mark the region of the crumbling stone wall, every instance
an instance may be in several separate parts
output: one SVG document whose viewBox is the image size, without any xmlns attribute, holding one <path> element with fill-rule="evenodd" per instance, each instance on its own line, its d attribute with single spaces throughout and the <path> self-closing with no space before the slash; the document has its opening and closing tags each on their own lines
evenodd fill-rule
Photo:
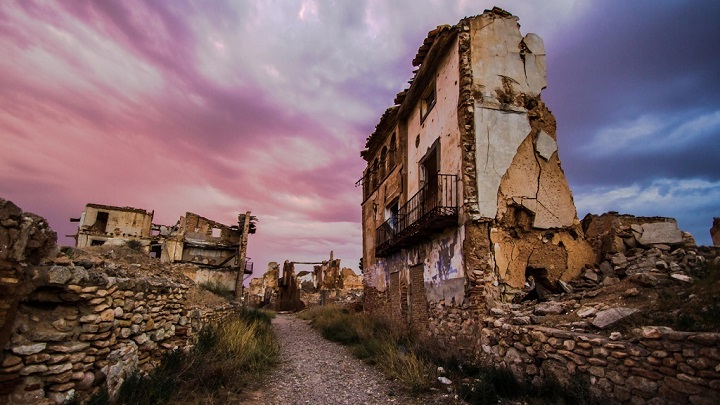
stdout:
<svg viewBox="0 0 720 405">
<path fill-rule="evenodd" d="M 304 304 L 300 299 L 301 290 L 294 269 L 294 264 L 286 259 L 283 266 L 283 274 L 278 285 L 278 294 L 276 308 L 281 311 L 296 311 L 304 308 Z"/>
<path fill-rule="evenodd" d="M 710 230 L 710 233 L 712 240 L 714 246 L 720 246 L 720 218 L 717 218 L 717 217 L 713 219 L 713 224 Z"/>
<path fill-rule="evenodd" d="M 558 280 L 566 281 L 577 276 L 586 263 L 595 263 L 594 252 L 584 240 L 569 187 L 561 167 L 557 151 L 555 118 L 540 98 L 540 92 L 545 86 L 545 51 L 542 39 L 533 33 L 521 36 L 515 16 L 496 8 L 459 22 L 460 81 L 459 120 L 464 153 L 463 164 L 464 205 L 466 234 L 464 244 L 465 262 L 471 290 L 476 285 L 489 302 L 509 302 L 520 294 L 528 276 L 543 277 L 554 289 Z"/>
<path fill-rule="evenodd" d="M 666 327 L 650 326 L 610 328 L 631 315 L 636 317 L 645 312 L 657 311 L 657 301 L 664 294 L 675 294 L 681 286 L 688 285 L 689 306 L 703 307 L 703 300 L 695 304 L 699 290 L 691 288 L 692 278 L 707 262 L 720 263 L 718 248 L 685 246 L 671 249 L 666 245 L 660 244 L 654 247 L 630 249 L 623 253 L 608 254 L 600 266 L 586 269 L 582 277 L 568 284 L 573 293 L 555 295 L 545 302 L 530 301 L 491 308 L 488 314 L 471 305 L 446 306 L 444 302 L 430 303 L 429 332 L 442 348 L 459 353 L 459 357 L 471 362 L 508 368 L 519 378 L 535 382 L 551 378 L 567 384 L 573 378 L 587 381 L 593 394 L 616 403 L 653 403 L 659 398 L 679 404 L 716 403 L 720 398 L 720 333 L 676 331 Z"/>
<path fill-rule="evenodd" d="M 680 404 L 710 404 L 720 402 L 720 375 L 717 370 L 720 364 L 720 334 L 710 333 L 678 332 L 659 327 L 643 327 L 638 337 L 631 340 L 536 326 L 521 326 L 508 324 L 500 320 L 492 321 L 493 328 L 482 328 L 478 355 L 497 365 L 509 368 L 517 375 L 531 379 L 551 377 L 568 385 L 572 376 L 583 375 L 589 380 L 591 392 L 597 396 L 624 403 L 645 403 L 650 400 L 660 398 Z"/>
<path fill-rule="evenodd" d="M 130 278 L 110 277 L 103 270 L 102 263 L 87 261 L 77 266 L 67 258 L 50 261 L 48 256 L 54 256 L 56 235 L 42 218 L 22 212 L 10 202 L 0 200 L 2 251 L 3 293 L 0 297 L 2 312 L 2 350 L 0 360 L 0 402 L 22 404 L 36 403 L 48 399 L 59 404 L 75 396 L 79 398 L 104 385 L 113 394 L 127 376 L 138 367 L 148 371 L 167 351 L 186 348 L 191 345 L 204 324 L 225 317 L 239 308 L 229 305 L 211 308 L 191 306 L 187 299 L 190 285 L 164 278 Z"/>
<path fill-rule="evenodd" d="M 10 336 L 11 325 L 13 324 L 19 301 L 28 293 L 26 285 L 27 278 L 26 269 L 27 265 L 36 265 L 44 258 L 50 255 L 56 248 L 57 236 L 44 219 L 34 214 L 24 212 L 12 202 L 0 198 L 0 348 L 4 347 Z"/>
</svg>

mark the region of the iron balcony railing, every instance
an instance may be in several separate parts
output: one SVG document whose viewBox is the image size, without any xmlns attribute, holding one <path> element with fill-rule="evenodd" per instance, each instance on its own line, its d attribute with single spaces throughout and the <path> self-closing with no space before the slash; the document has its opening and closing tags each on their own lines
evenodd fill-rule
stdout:
<svg viewBox="0 0 720 405">
<path fill-rule="evenodd" d="M 457 221 L 458 209 L 457 175 L 438 174 L 435 178 L 430 178 L 421 189 L 399 209 L 397 214 L 385 221 L 376 231 L 376 256 L 381 257 L 401 248 L 411 245 L 424 237 Z"/>
</svg>

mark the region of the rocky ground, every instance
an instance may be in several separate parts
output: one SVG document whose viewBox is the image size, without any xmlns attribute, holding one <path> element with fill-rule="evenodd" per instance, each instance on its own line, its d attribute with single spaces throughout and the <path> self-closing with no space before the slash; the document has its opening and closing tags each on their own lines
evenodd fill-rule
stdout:
<svg viewBox="0 0 720 405">
<path fill-rule="evenodd" d="M 406 393 L 398 382 L 390 381 L 377 369 L 357 359 L 343 346 L 326 340 L 305 321 L 289 314 L 279 314 L 273 321 L 273 326 L 282 345 L 282 362 L 264 385 L 263 389 L 249 394 L 242 402 L 255 405 L 285 404 L 418 404 L 455 403 L 454 396 L 436 391 L 421 397 L 415 398 Z"/>
</svg>

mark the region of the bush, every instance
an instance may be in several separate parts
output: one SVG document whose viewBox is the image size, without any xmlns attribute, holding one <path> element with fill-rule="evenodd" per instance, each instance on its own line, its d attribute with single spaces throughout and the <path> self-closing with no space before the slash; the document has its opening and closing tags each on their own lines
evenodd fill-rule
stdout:
<svg viewBox="0 0 720 405">
<path fill-rule="evenodd" d="M 354 313 L 332 306 L 313 308 L 302 313 L 300 317 L 310 320 L 313 327 L 318 330 L 326 339 L 350 346 L 353 354 L 371 364 L 377 364 L 386 375 L 402 382 L 412 394 L 418 394 L 429 389 L 435 380 L 436 368 L 424 355 L 406 348 L 412 348 L 414 339 L 408 332 L 388 318 L 378 317 L 372 317 L 362 314 Z"/>
<path fill-rule="evenodd" d="M 134 239 L 130 239 L 125 242 L 125 245 L 130 249 L 139 252 L 143 250 L 143 244 L 139 241 Z"/>
<path fill-rule="evenodd" d="M 274 315 L 267 311 L 259 311 L 245 310 L 238 317 L 227 320 L 219 325 L 206 326 L 200 333 L 197 344 L 189 353 L 174 351 L 165 356 L 159 365 L 146 376 L 136 373 L 127 378 L 119 390 L 118 403 L 125 404 L 161 404 L 177 402 L 191 403 L 195 400 L 199 401 L 216 400 L 224 403 L 247 386 L 248 381 L 256 381 L 268 372 L 278 362 L 280 346 L 270 326 L 270 320 Z"/>
<path fill-rule="evenodd" d="M 230 300 L 234 299 L 234 291 L 227 288 L 224 284 L 216 280 L 208 281 L 200 283 L 199 286 L 204 289 L 213 293 L 214 294 L 227 299 Z"/>
</svg>

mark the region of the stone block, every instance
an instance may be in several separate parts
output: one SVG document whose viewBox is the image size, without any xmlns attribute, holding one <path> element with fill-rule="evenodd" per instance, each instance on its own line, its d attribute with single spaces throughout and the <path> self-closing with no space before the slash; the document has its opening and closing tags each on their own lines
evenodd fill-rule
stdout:
<svg viewBox="0 0 720 405">
<path fill-rule="evenodd" d="M 639 311 L 635 308 L 619 307 L 598 312 L 595 318 L 592 323 L 597 328 L 603 329 Z"/>
</svg>

